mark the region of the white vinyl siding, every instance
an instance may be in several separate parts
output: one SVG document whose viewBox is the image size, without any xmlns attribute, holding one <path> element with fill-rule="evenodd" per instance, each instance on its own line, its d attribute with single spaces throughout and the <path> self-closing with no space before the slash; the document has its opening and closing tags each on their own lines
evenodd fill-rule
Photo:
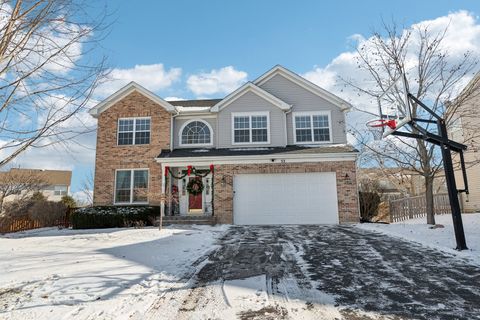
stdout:
<svg viewBox="0 0 480 320">
<path fill-rule="evenodd" d="M 216 139 L 216 145 L 218 148 L 245 147 L 259 147 L 260 144 L 263 147 L 282 147 L 286 145 L 285 124 L 285 112 L 275 105 L 252 92 L 248 92 L 243 95 L 232 102 L 217 114 L 217 122 L 216 126 L 217 130 Z M 233 144 L 234 139 L 233 134 L 233 123 L 232 114 L 238 113 L 253 114 L 257 112 L 269 113 L 269 128 L 268 133 L 269 143 L 255 144 L 248 143 L 244 144 Z"/>
<path fill-rule="evenodd" d="M 330 120 L 331 126 L 331 143 L 340 144 L 347 143 L 346 134 L 346 130 L 345 113 L 338 108 L 338 106 L 290 81 L 280 74 L 277 74 L 260 86 L 261 88 L 289 104 L 292 105 L 292 113 L 287 113 L 287 144 L 290 145 L 294 144 L 293 117 L 293 112 L 306 112 L 327 111 L 331 112 Z"/>
<path fill-rule="evenodd" d="M 150 118 L 120 118 L 118 121 L 118 126 L 117 145 L 135 145 L 150 144 Z"/>
<path fill-rule="evenodd" d="M 331 123 L 330 118 L 331 116 L 329 111 L 322 111 L 320 112 L 294 112 L 292 117 L 294 142 L 297 144 L 308 144 L 329 143 L 332 141 L 331 134 Z"/>
<path fill-rule="evenodd" d="M 148 169 L 138 169 L 126 170 L 122 169 L 120 170 L 116 170 L 115 177 L 115 204 L 144 204 L 148 203 Z"/>
<path fill-rule="evenodd" d="M 270 133 L 269 112 L 254 112 L 252 113 L 232 113 L 232 144 L 236 145 L 239 144 L 266 144 L 270 143 L 270 139 L 269 135 Z"/>
</svg>

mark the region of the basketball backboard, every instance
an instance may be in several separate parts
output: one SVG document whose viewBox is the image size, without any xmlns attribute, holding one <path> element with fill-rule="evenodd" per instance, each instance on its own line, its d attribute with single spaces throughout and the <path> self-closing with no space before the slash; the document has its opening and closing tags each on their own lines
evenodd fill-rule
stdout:
<svg viewBox="0 0 480 320">
<path fill-rule="evenodd" d="M 383 92 L 382 94 L 377 97 L 378 109 L 378 120 L 383 120 L 385 124 L 382 128 L 382 137 L 384 138 L 403 127 L 411 121 L 411 108 L 408 96 L 408 86 L 404 75 L 400 75 Z M 393 123 L 396 125 L 391 125 Z"/>
</svg>

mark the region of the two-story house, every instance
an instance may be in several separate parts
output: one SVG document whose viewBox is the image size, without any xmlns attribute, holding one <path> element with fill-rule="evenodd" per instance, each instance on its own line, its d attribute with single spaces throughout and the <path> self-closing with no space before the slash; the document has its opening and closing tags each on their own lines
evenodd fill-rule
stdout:
<svg viewBox="0 0 480 320">
<path fill-rule="evenodd" d="M 276 66 L 255 80 L 245 84 L 223 99 L 176 101 L 166 101 L 136 83 L 130 83 L 92 109 L 89 113 L 98 119 L 94 197 L 94 205 L 160 205 L 163 215 L 213 215 L 218 223 L 237 224 L 328 224 L 359 222 L 356 176 L 356 150 L 347 144 L 345 114 L 352 107 L 349 103 L 281 66 Z"/>
<path fill-rule="evenodd" d="M 480 74 L 477 74 L 466 86 L 452 104 L 454 106 L 449 111 L 449 116 L 453 117 L 450 122 L 449 131 L 450 139 L 467 145 L 468 147 L 464 154 L 469 191 L 468 195 L 464 193 L 459 193 L 460 204 L 463 212 L 472 213 L 480 211 L 480 143 L 478 125 L 480 121 L 480 113 L 479 109 L 480 101 Z M 460 168 L 460 159 L 458 155 L 454 153 L 454 163 L 456 166 L 455 174 L 457 189 L 464 189 L 463 177 Z"/>
</svg>

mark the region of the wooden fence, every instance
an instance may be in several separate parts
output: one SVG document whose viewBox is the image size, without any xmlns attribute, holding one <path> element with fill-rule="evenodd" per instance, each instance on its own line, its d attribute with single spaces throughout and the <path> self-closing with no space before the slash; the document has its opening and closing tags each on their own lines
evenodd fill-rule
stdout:
<svg viewBox="0 0 480 320">
<path fill-rule="evenodd" d="M 48 222 L 48 223 L 30 219 L 28 216 L 18 217 L 14 219 L 8 219 L 0 217 L 0 233 L 6 233 L 22 231 L 46 227 L 64 227 L 69 228 L 70 224 L 69 212 L 67 212 L 65 216 L 61 219 L 56 220 L 52 222 Z"/>
<path fill-rule="evenodd" d="M 426 217 L 426 200 L 424 195 L 418 196 L 394 200 L 390 201 L 390 222 L 395 222 L 402 221 L 415 218 Z M 451 213 L 450 204 L 448 194 L 435 194 L 434 197 L 434 210 L 436 215 L 445 214 Z"/>
</svg>

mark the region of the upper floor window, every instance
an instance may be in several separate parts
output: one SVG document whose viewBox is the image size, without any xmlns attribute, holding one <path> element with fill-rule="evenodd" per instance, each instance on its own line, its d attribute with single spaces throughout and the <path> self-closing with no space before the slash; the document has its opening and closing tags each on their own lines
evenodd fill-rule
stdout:
<svg viewBox="0 0 480 320">
<path fill-rule="evenodd" d="M 118 145 L 131 145 L 150 144 L 150 118 L 123 118 L 118 120 Z"/>
<path fill-rule="evenodd" d="M 117 170 L 115 180 L 115 203 L 147 203 L 148 199 L 148 169 L 135 169 L 133 170 Z"/>
<path fill-rule="evenodd" d="M 256 112 L 254 113 L 233 113 L 232 115 L 233 139 L 232 144 L 262 144 L 269 143 L 269 112 Z"/>
<path fill-rule="evenodd" d="M 294 131 L 295 143 L 318 143 L 331 142 L 331 133 L 330 116 L 330 112 L 317 112 L 313 113 L 293 113 L 293 119 Z"/>
<path fill-rule="evenodd" d="M 212 132 L 211 128 L 208 123 L 200 120 L 194 120 L 184 124 L 184 125 L 180 132 L 180 145 L 212 145 Z"/>
</svg>

